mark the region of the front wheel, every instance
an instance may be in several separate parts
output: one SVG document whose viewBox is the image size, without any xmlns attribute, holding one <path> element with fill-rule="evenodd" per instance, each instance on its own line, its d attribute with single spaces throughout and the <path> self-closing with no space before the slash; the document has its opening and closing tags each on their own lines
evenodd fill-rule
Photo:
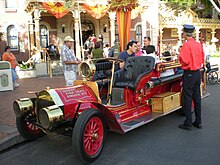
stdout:
<svg viewBox="0 0 220 165">
<path fill-rule="evenodd" d="M 99 156 L 103 148 L 106 134 L 106 128 L 103 115 L 102 114 L 99 110 L 95 109 L 89 109 L 82 112 L 82 113 L 78 118 L 74 127 L 73 131 L 72 142 L 74 151 L 76 154 L 82 161 L 87 162 L 91 162 L 97 159 Z"/>
<path fill-rule="evenodd" d="M 29 113 L 30 114 L 26 114 L 20 117 L 16 117 L 16 122 L 17 128 L 19 132 L 22 136 L 23 137 L 28 140 L 34 140 L 39 138 L 43 136 L 44 134 L 44 132 L 31 122 L 31 119 L 33 119 L 33 115 Z"/>
</svg>

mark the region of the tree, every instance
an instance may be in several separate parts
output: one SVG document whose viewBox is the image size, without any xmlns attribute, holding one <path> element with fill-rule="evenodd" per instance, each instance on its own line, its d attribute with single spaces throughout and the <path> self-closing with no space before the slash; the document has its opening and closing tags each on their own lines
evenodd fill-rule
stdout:
<svg viewBox="0 0 220 165">
<path fill-rule="evenodd" d="M 209 0 L 217 11 L 220 13 L 220 0 Z"/>
<path fill-rule="evenodd" d="M 195 11 L 195 12 L 202 13 L 203 16 L 206 16 L 210 14 L 212 9 L 212 5 L 220 14 L 220 0 L 180 0 L 182 1 L 176 0 L 160 0 L 165 2 L 167 3 L 175 9 L 179 9 L 179 8 L 183 9 L 187 7 L 189 7 Z"/>
</svg>

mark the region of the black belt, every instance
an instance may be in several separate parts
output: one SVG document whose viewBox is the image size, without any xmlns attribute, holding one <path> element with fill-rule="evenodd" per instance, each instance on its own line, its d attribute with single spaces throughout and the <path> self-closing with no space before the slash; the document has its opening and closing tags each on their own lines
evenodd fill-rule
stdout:
<svg viewBox="0 0 220 165">
<path fill-rule="evenodd" d="M 200 71 L 200 69 L 196 70 L 184 70 L 184 72 L 189 73 Z"/>
</svg>

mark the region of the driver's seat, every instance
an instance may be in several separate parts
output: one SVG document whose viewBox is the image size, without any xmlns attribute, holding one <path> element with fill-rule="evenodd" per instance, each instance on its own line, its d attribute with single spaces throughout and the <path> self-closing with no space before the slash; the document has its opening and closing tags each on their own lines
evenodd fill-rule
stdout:
<svg viewBox="0 0 220 165">
<path fill-rule="evenodd" d="M 155 59 L 153 57 L 149 56 L 139 56 L 137 57 L 132 57 L 128 58 L 124 66 L 121 70 L 115 72 L 114 75 L 113 86 L 116 87 L 123 88 L 127 87 L 131 89 L 135 89 L 139 80 L 145 75 L 151 72 L 153 69 L 155 63 Z"/>
</svg>

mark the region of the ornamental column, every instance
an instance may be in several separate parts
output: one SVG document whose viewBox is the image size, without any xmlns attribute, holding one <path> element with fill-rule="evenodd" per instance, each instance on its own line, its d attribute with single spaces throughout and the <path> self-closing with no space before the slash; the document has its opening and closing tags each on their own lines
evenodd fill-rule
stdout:
<svg viewBox="0 0 220 165">
<path fill-rule="evenodd" d="M 215 36 L 216 33 L 214 28 L 210 29 L 212 30 L 211 34 L 212 34 L 211 44 L 212 42 L 211 47 L 212 52 L 215 52 L 216 50 L 216 46 L 215 42 L 217 42 L 218 41 L 216 37 Z"/>
<path fill-rule="evenodd" d="M 110 24 L 110 31 L 111 37 L 110 35 L 111 42 L 111 46 L 115 45 L 114 44 L 115 38 L 115 24 L 116 12 L 109 12 Z"/>
<path fill-rule="evenodd" d="M 40 13 L 38 9 L 35 9 L 34 12 L 34 19 L 35 33 L 35 40 L 37 49 L 40 50 L 40 31 L 39 33 L 40 29 L 39 23 L 40 17 Z"/>
<path fill-rule="evenodd" d="M 82 59 L 80 49 L 80 39 L 79 32 L 80 34 L 79 25 L 80 27 L 79 22 L 79 17 L 80 11 L 76 10 L 73 12 L 75 31 L 75 42 L 76 50 L 75 54 L 78 59 Z"/>
<path fill-rule="evenodd" d="M 183 28 L 184 27 L 180 26 L 178 28 L 177 34 L 178 32 L 178 41 L 177 45 L 179 46 L 182 45 L 182 32 L 183 34 L 182 30 Z"/>
<path fill-rule="evenodd" d="M 146 38 L 146 29 L 147 31 L 146 26 L 147 26 L 146 23 L 147 19 L 146 14 L 147 16 L 147 10 L 146 9 L 148 8 L 144 7 L 143 12 L 141 12 L 141 19 L 142 33 L 142 39 L 141 44 L 143 42 L 144 38 L 145 36 Z"/>
<path fill-rule="evenodd" d="M 196 36 L 196 41 L 199 42 L 199 41 L 200 28 L 199 27 L 195 27 L 196 32 L 195 30 Z"/>
<path fill-rule="evenodd" d="M 163 47 L 162 49 L 163 43 L 162 41 L 163 37 L 163 31 L 164 33 L 163 28 L 161 28 L 160 31 L 160 53 L 163 52 Z"/>
<path fill-rule="evenodd" d="M 30 47 L 29 53 L 29 57 L 31 53 L 32 52 L 30 52 L 34 46 L 34 25 L 32 15 L 31 13 L 27 13 L 29 14 L 28 17 L 29 32 L 29 36 L 28 34 L 29 38 L 29 49 Z"/>
</svg>

